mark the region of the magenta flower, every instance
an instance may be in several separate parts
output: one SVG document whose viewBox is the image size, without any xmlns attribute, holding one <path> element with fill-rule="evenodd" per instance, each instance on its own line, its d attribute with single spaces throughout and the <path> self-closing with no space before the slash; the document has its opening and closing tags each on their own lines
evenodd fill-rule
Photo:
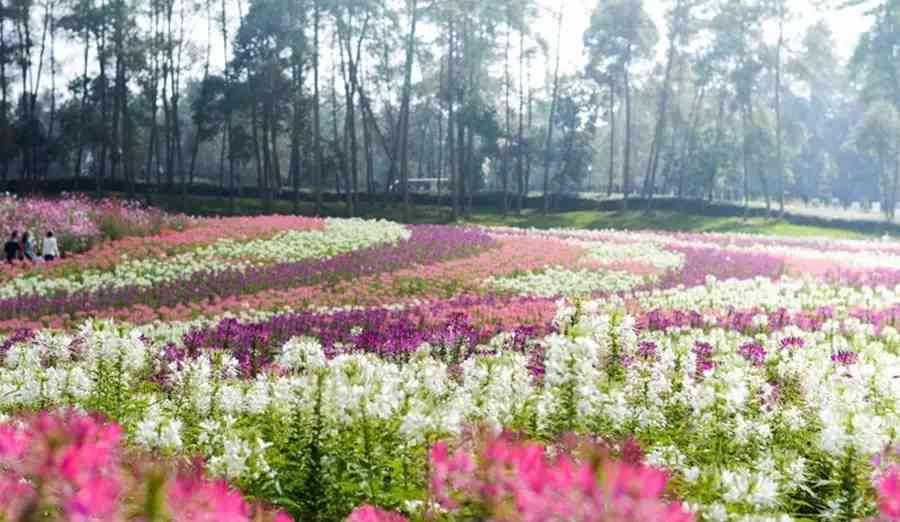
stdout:
<svg viewBox="0 0 900 522">
<path fill-rule="evenodd" d="M 346 522 L 407 522 L 406 518 L 398 514 L 382 510 L 373 506 L 365 505 L 355 509 L 346 520 Z"/>
<path fill-rule="evenodd" d="M 877 482 L 877 491 L 879 498 L 879 508 L 882 516 L 887 520 L 895 521 L 900 520 L 900 468 L 895 466 L 888 470 Z"/>
<path fill-rule="evenodd" d="M 714 368 L 715 364 L 712 359 L 714 350 L 711 344 L 703 341 L 696 341 L 692 350 L 696 357 L 696 363 L 695 372 L 698 377 L 702 377 L 706 373 L 710 371 Z"/>
<path fill-rule="evenodd" d="M 23 515 L 39 511 L 61 514 L 65 520 L 91 522 L 129 519 L 141 520 L 149 507 L 140 501 L 148 487 L 161 489 L 165 496 L 166 519 L 175 522 L 243 522 L 256 521 L 291 522 L 284 513 L 269 512 L 248 504 L 237 491 L 230 489 L 224 481 L 210 481 L 204 478 L 199 467 L 194 467 L 192 473 L 178 474 L 161 465 L 148 463 L 142 466 L 126 466 L 120 449 L 121 429 L 117 424 L 103 422 L 93 417 L 74 414 L 44 413 L 16 421 L 0 424 L 0 520 L 21 520 Z M 153 471 L 149 476 L 141 475 L 141 467 Z"/>
<path fill-rule="evenodd" d="M 630 464 L 608 458 L 577 460 L 566 454 L 553 458 L 547 456 L 546 448 L 541 444 L 512 442 L 506 435 L 487 439 L 475 455 L 460 449 L 451 454 L 445 442 L 435 444 L 431 452 L 430 494 L 443 508 L 460 517 L 467 517 L 469 509 L 486 519 L 534 522 L 551 520 L 636 522 L 651 520 L 665 522 L 690 522 L 694 517 L 683 510 L 679 504 L 667 502 L 663 497 L 668 479 L 667 472 L 639 464 Z"/>
<path fill-rule="evenodd" d="M 788 337 L 780 340 L 780 345 L 782 349 L 797 348 L 802 348 L 805 346 L 805 342 L 802 338 L 796 337 Z"/>
<path fill-rule="evenodd" d="M 205 480 L 199 473 L 189 476 L 183 476 L 171 481 L 168 486 L 167 497 L 169 509 L 174 522 L 240 522 L 247 521 L 250 516 L 250 508 L 239 493 L 230 489 L 223 480 L 211 481 Z"/>
<path fill-rule="evenodd" d="M 755 366 L 763 366 L 765 363 L 766 355 L 766 351 L 760 344 L 751 342 L 743 344 L 738 350 L 739 354 Z"/>
<path fill-rule="evenodd" d="M 839 351 L 839 352 L 831 356 L 831 360 L 834 362 L 845 365 L 850 365 L 856 363 L 858 359 L 858 355 L 854 352 L 844 351 Z"/>
</svg>

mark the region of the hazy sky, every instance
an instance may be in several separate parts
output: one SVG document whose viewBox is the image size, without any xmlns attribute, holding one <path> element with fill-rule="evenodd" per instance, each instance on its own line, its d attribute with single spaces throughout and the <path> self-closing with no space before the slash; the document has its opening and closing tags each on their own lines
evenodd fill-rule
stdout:
<svg viewBox="0 0 900 522">
<path fill-rule="evenodd" d="M 789 45 L 798 48 L 808 26 L 824 19 L 833 31 L 839 55 L 845 59 L 851 55 L 860 34 L 868 29 L 871 22 L 864 14 L 866 6 L 840 10 L 819 6 L 819 2 L 808 0 L 786 0 L 788 9 L 792 12 L 793 18 L 786 28 Z M 552 12 L 558 10 L 560 5 L 565 5 L 563 40 L 562 45 L 562 60 L 569 70 L 580 68 L 584 62 L 583 55 L 582 34 L 589 25 L 591 12 L 596 4 L 596 0 L 539 0 L 545 13 L 540 20 L 537 28 L 551 44 L 555 43 L 556 24 Z M 645 0 L 645 8 L 657 25 L 662 37 L 665 33 L 664 16 L 666 10 L 672 3 L 668 0 Z M 662 57 L 665 50 L 665 39 L 661 38 L 658 51 Z"/>
<path fill-rule="evenodd" d="M 820 6 L 826 1 L 834 3 L 842 0 L 785 0 L 794 17 L 787 27 L 788 46 L 797 49 L 808 26 L 824 18 L 834 33 L 839 55 L 845 59 L 851 55 L 860 34 L 870 27 L 870 18 L 864 15 L 865 7 L 838 10 Z M 541 10 L 541 15 L 532 28 L 539 32 L 552 47 L 556 41 L 556 13 L 562 5 L 565 10 L 561 60 L 563 71 L 571 73 L 581 69 L 585 63 L 582 36 L 589 25 L 590 15 L 598 0 L 538 0 Z M 57 57 L 62 63 L 60 85 L 64 85 L 65 77 L 80 73 L 82 56 L 80 48 L 70 43 L 60 46 Z M 664 14 L 672 0 L 645 0 L 645 8 L 658 27 L 661 37 L 657 50 L 660 60 L 664 57 L 666 47 Z M 187 34 L 201 46 L 206 39 L 206 21 L 198 17 L 188 21 Z M 221 44 L 216 33 L 213 48 L 214 67 L 224 62 Z M 547 64 L 540 60 L 532 65 L 536 69 L 534 81 L 541 84 L 543 71 L 547 70 Z M 481 0 L 488 3 L 493 0 Z"/>
</svg>

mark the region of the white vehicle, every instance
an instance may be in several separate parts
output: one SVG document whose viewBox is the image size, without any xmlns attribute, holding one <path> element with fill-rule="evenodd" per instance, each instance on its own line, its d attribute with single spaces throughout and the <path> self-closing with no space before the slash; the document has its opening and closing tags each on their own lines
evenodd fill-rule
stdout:
<svg viewBox="0 0 900 522">
<path fill-rule="evenodd" d="M 427 193 L 448 192 L 450 189 L 450 180 L 441 178 L 414 178 L 407 181 L 408 190 L 412 193 Z M 401 191 L 402 181 L 395 181 L 391 187 L 391 191 L 397 193 Z"/>
</svg>

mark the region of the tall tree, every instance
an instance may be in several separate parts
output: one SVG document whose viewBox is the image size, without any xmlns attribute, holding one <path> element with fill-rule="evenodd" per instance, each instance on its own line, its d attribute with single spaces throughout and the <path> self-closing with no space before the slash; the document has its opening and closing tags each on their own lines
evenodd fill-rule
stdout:
<svg viewBox="0 0 900 522">
<path fill-rule="evenodd" d="M 564 15 L 563 6 L 561 5 L 557 17 L 557 39 L 555 51 L 554 70 L 552 84 L 551 102 L 546 137 L 544 164 L 543 193 L 543 212 L 546 213 L 550 210 L 550 197 L 549 192 L 552 152 L 553 132 L 555 125 L 556 112 L 560 86 L 560 65 L 561 43 Z"/>
<path fill-rule="evenodd" d="M 668 15 L 668 48 L 665 66 L 663 82 L 660 90 L 655 129 L 650 149 L 645 176 L 645 195 L 650 209 L 650 201 L 654 193 L 661 149 L 669 113 L 669 101 L 671 96 L 673 71 L 680 47 L 688 43 L 695 27 L 692 18 L 692 10 L 695 6 L 696 0 L 674 0 L 674 4 Z"/>
<path fill-rule="evenodd" d="M 632 189 L 632 174 L 631 165 L 633 153 L 633 105 L 632 70 L 635 65 L 647 59 L 652 53 L 658 39 L 658 35 L 655 26 L 643 8 L 642 0 L 601 0 L 592 14 L 590 26 L 584 34 L 584 42 L 589 59 L 588 72 L 592 78 L 611 75 L 621 79 L 621 88 L 624 99 L 625 122 L 624 127 L 623 183 L 624 205 L 627 208 Z"/>
<path fill-rule="evenodd" d="M 403 201 L 403 216 L 405 221 L 409 221 L 410 215 L 409 181 L 408 172 L 408 150 L 410 102 L 412 86 L 412 71 L 414 63 L 416 39 L 416 32 L 419 14 L 418 0 L 407 0 L 407 8 L 409 19 L 409 28 L 406 46 L 406 53 L 404 71 L 404 79 L 400 117 L 400 179 Z"/>
</svg>

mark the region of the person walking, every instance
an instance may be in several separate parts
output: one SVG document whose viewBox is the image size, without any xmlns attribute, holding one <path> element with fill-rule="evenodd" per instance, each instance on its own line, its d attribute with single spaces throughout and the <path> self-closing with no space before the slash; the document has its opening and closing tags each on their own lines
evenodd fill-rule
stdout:
<svg viewBox="0 0 900 522">
<path fill-rule="evenodd" d="M 43 241 L 42 246 L 42 256 L 46 262 L 51 262 L 60 256 L 57 239 L 55 237 L 53 231 L 47 231 L 46 236 Z"/>
<path fill-rule="evenodd" d="M 31 235 L 29 231 L 24 231 L 22 238 L 22 256 L 33 263 L 35 262 L 34 249 L 34 242 Z"/>
<path fill-rule="evenodd" d="M 4 251 L 6 258 L 7 264 L 13 264 L 15 260 L 19 257 L 20 251 L 20 245 L 18 239 L 18 231 L 13 231 L 9 240 L 5 243 L 4 247 Z"/>
</svg>

